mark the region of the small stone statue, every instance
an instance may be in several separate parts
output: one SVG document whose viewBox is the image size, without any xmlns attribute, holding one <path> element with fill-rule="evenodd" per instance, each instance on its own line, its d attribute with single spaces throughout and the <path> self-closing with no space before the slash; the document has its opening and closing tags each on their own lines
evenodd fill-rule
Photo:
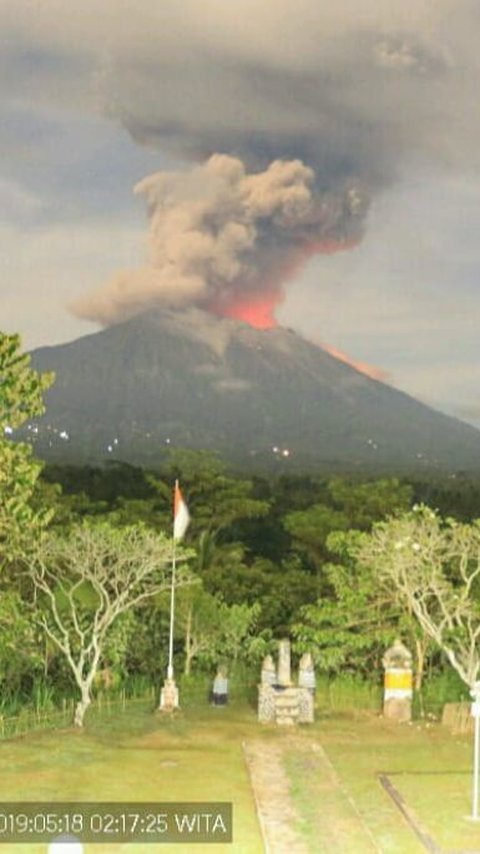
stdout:
<svg viewBox="0 0 480 854">
<path fill-rule="evenodd" d="M 411 669 L 412 663 L 412 657 L 410 652 L 404 645 L 400 639 L 396 638 L 393 644 L 386 652 L 382 661 L 384 668 L 397 668 L 406 670 Z"/>
<path fill-rule="evenodd" d="M 271 685 L 275 684 L 276 678 L 276 670 L 275 665 L 273 659 L 271 655 L 267 655 L 264 659 L 262 664 L 261 677 L 261 681 L 262 685 Z"/>
<path fill-rule="evenodd" d="M 310 652 L 302 654 L 299 664 L 299 679 L 298 683 L 300 688 L 307 688 L 314 696 L 316 684 L 313 660 Z"/>
</svg>

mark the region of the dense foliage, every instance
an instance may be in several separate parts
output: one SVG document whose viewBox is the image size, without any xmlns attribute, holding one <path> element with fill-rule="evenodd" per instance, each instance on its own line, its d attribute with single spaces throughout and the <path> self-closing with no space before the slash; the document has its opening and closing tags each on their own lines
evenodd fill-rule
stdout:
<svg viewBox="0 0 480 854">
<path fill-rule="evenodd" d="M 50 511 L 45 506 L 34 511 L 30 502 L 41 468 L 40 464 L 33 459 L 30 446 L 24 443 L 13 443 L 8 440 L 9 433 L 43 411 L 42 393 L 54 379 L 51 375 L 40 375 L 30 368 L 30 357 L 20 352 L 20 341 L 18 335 L 7 335 L 0 333 L 0 566 L 24 550 L 46 522 Z"/>
<path fill-rule="evenodd" d="M 59 695 L 80 689 L 84 678 L 94 691 L 97 671 L 108 675 L 108 685 L 139 677 L 158 682 L 165 676 L 169 625 L 168 569 L 172 529 L 172 484 L 179 477 L 192 519 L 184 542 L 189 555 L 188 570 L 195 583 L 177 591 L 175 633 L 175 672 L 212 672 L 219 663 L 257 666 L 279 637 L 292 636 L 296 654 L 312 650 L 318 670 L 330 674 L 347 673 L 379 681 L 385 648 L 399 633 L 413 652 L 416 665 L 416 687 L 420 689 L 423 672 L 439 672 L 448 659 L 467 682 L 478 672 L 478 661 L 465 656 L 465 646 L 477 633 L 478 582 L 475 562 L 480 512 L 480 483 L 461 473 L 446 478 L 405 480 L 388 476 L 371 479 L 306 475 L 246 476 L 231 471 L 212 453 L 173 449 L 159 470 L 149 471 L 117 461 L 100 467 L 44 466 L 34 460 L 29 446 L 9 440 L 9 431 L 42 411 L 42 393 L 52 379 L 32 372 L 15 336 L 0 336 L 0 561 L 0 680 L 3 698 L 16 692 L 29 696 L 42 679 Z M 161 583 L 140 600 L 132 594 L 105 625 L 99 610 L 123 584 L 117 573 L 130 557 L 141 570 L 157 549 Z M 409 539 L 422 547 L 402 564 L 396 542 Z M 440 510 L 413 514 L 412 506 L 423 501 Z M 424 590 L 437 591 L 428 598 L 430 610 L 418 611 Z M 92 641 L 91 626 L 102 625 L 101 644 Z M 442 608 L 449 616 L 439 625 Z"/>
<path fill-rule="evenodd" d="M 121 525 L 143 522 L 158 530 L 167 530 L 171 522 L 171 483 L 179 476 L 192 514 L 192 523 L 186 539 L 196 552 L 191 568 L 202 582 L 192 598 L 179 604 L 176 648 L 181 667 L 188 672 L 197 667 L 212 667 L 215 658 L 220 660 L 225 643 L 219 623 L 233 606 L 259 607 L 255 619 L 255 634 L 260 640 L 257 656 L 268 648 L 269 639 L 289 634 L 296 638 L 295 650 L 313 649 L 318 667 L 331 674 L 348 671 L 379 679 L 382 672 L 381 660 L 386 646 L 399 633 L 411 648 L 416 662 L 418 688 L 426 665 L 435 669 L 442 660 L 437 646 L 425 635 L 393 587 L 380 586 L 376 575 L 353 559 L 349 545 L 355 538 L 353 531 L 368 533 L 376 523 L 407 514 L 417 497 L 433 497 L 451 512 L 457 505 L 463 519 L 469 506 L 469 519 L 480 513 L 480 484 L 461 476 L 444 480 L 407 482 L 390 476 L 372 480 L 289 475 L 275 479 L 256 476 L 249 480 L 228 472 L 220 460 L 210 453 L 173 451 L 164 470 L 152 473 L 119 462 L 102 468 L 46 467 L 41 485 L 44 490 L 59 482 L 63 491 L 57 497 L 57 525 L 67 525 L 69 516 L 103 515 Z M 166 602 L 155 602 L 147 621 L 158 645 L 166 630 Z M 158 665 L 152 670 L 152 645 L 145 640 L 145 659 L 125 657 L 126 666 L 151 674 L 158 674 Z M 246 641 L 240 654 L 254 662 L 255 656 Z"/>
</svg>

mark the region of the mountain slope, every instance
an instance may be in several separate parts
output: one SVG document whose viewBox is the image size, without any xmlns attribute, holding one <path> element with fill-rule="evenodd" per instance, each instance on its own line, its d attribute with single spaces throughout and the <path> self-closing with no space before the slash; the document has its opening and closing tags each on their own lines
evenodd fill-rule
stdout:
<svg viewBox="0 0 480 854">
<path fill-rule="evenodd" d="M 480 431 L 431 409 L 412 398 L 362 374 L 283 327 L 261 332 L 231 319 L 219 319 L 197 309 L 185 311 L 163 311 L 140 316 L 125 323 L 60 346 L 38 349 L 32 353 L 32 364 L 39 370 L 55 370 L 56 382 L 46 396 L 47 414 L 28 431 L 39 455 L 50 459 L 97 460 L 114 455 L 134 463 L 155 464 L 166 445 L 211 448 L 235 462 L 282 459 L 292 466 L 409 468 L 431 466 L 449 469 L 480 468 Z"/>
</svg>

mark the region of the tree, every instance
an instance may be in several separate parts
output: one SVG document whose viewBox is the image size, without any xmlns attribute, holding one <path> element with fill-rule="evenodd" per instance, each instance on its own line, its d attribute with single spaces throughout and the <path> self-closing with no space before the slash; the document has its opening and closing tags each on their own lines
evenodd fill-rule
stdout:
<svg viewBox="0 0 480 854">
<path fill-rule="evenodd" d="M 166 500 L 169 514 L 171 503 L 171 485 L 178 477 L 182 485 L 182 490 L 185 494 L 191 515 L 188 539 L 193 542 L 204 531 L 217 534 L 223 533 L 239 519 L 260 518 L 268 512 L 269 503 L 252 497 L 252 482 L 231 476 L 227 473 L 225 464 L 214 454 L 208 451 L 196 451 L 181 449 L 175 449 L 169 452 L 168 464 L 160 480 L 150 477 L 150 482 Z M 167 488 L 165 481 L 169 484 Z"/>
<path fill-rule="evenodd" d="M 266 636 L 271 637 L 269 632 L 257 632 L 257 625 L 262 606 L 257 602 L 251 605 L 245 603 L 229 605 L 218 596 L 210 595 L 200 584 L 182 590 L 177 600 L 176 625 L 178 634 L 182 635 L 184 642 L 185 663 L 184 674 L 189 676 L 194 659 L 211 667 L 220 660 L 230 661 L 234 668 L 240 658 L 258 657 L 258 649 L 263 650 L 265 646 Z"/>
<path fill-rule="evenodd" d="M 72 527 L 68 532 L 50 531 L 39 541 L 35 550 L 26 563 L 26 573 L 33 584 L 37 600 L 37 618 L 40 625 L 66 659 L 81 695 L 75 711 L 74 724 L 82 728 L 85 713 L 91 702 L 92 685 L 103 654 L 108 647 L 109 633 L 118 617 L 156 594 L 168 589 L 170 581 L 168 570 L 171 554 L 171 541 L 141 526 L 134 526 L 117 529 L 105 522 L 85 522 Z M 187 572 L 180 564 L 176 583 L 181 586 L 191 580 Z M 189 556 L 180 552 L 179 559 Z"/>
<path fill-rule="evenodd" d="M 331 591 L 330 595 L 302 608 L 291 631 L 296 638 L 295 647 L 297 652 L 311 651 L 319 668 L 333 674 L 345 668 L 367 675 L 380 671 L 382 658 L 386 648 L 398 634 L 414 647 L 416 656 L 416 688 L 420 691 L 427 642 L 418 625 L 399 598 L 395 589 L 390 583 L 381 582 L 369 564 L 361 564 L 354 556 L 362 535 L 359 531 L 332 533 L 328 538 L 328 548 L 337 557 L 338 563 L 326 563 L 324 570 Z"/>
<path fill-rule="evenodd" d="M 328 491 L 333 505 L 343 513 L 346 519 L 348 528 L 354 528 L 360 530 L 369 530 L 374 522 L 408 511 L 412 504 L 412 487 L 408 484 L 402 483 L 396 478 L 383 478 L 378 480 L 354 482 L 340 478 L 332 478 L 328 484 Z"/>
<path fill-rule="evenodd" d="M 362 482 L 353 482 L 340 478 L 332 478 L 326 486 L 327 493 L 322 503 L 314 503 L 306 508 L 289 513 L 285 516 L 284 523 L 286 529 L 294 539 L 296 545 L 310 556 L 318 570 L 330 555 L 327 543 L 328 535 L 335 531 L 343 531 L 353 528 L 361 530 L 369 530 L 374 522 L 399 512 L 405 511 L 410 507 L 412 491 L 411 487 L 400 483 L 396 478 Z"/>
<path fill-rule="evenodd" d="M 255 629 L 261 610 L 260 603 L 255 603 L 250 606 L 244 603 L 230 606 L 224 603 L 220 606 L 219 621 L 221 628 L 221 651 L 223 656 L 232 659 L 234 666 L 243 653 L 247 656 L 251 645 L 255 648 Z"/>
<path fill-rule="evenodd" d="M 424 632 L 444 653 L 465 684 L 471 687 L 478 677 L 480 666 L 480 519 L 470 525 L 459 523 L 452 519 L 443 520 L 437 513 L 424 506 L 416 506 L 411 513 L 375 525 L 372 532 L 359 538 L 355 552 L 359 564 L 372 568 L 381 583 L 391 585 L 404 605 L 415 617 Z"/>
<path fill-rule="evenodd" d="M 29 419 L 42 414 L 44 410 L 42 393 L 53 381 L 53 374 L 40 375 L 30 368 L 30 356 L 20 353 L 20 336 L 0 333 L 0 563 L 4 564 L 23 549 L 38 535 L 38 531 L 47 523 L 50 514 L 43 507 L 34 511 L 30 502 L 42 465 L 33 459 L 30 446 L 23 443 L 15 443 L 5 438 Z"/>
<path fill-rule="evenodd" d="M 300 551 L 306 552 L 312 561 L 317 571 L 320 572 L 328 555 L 326 544 L 328 536 L 332 531 L 345 530 L 348 524 L 346 516 L 342 511 L 336 510 L 324 504 L 316 504 L 306 510 L 293 512 L 287 515 L 284 520 L 285 527 L 291 535 Z"/>
<path fill-rule="evenodd" d="M 184 642 L 184 652 L 185 656 L 184 671 L 185 676 L 190 675 L 193 661 L 200 657 L 207 658 L 210 662 L 214 660 L 221 636 L 222 626 L 220 617 L 221 605 L 218 598 L 206 592 L 201 585 L 193 585 L 188 589 L 182 590 L 177 598 L 177 603 L 175 621 L 177 633 L 182 635 Z"/>
<path fill-rule="evenodd" d="M 43 665 L 43 652 L 41 646 L 41 634 L 38 628 L 32 620 L 30 610 L 17 591 L 11 589 L 3 590 L 0 599 L 0 678 L 2 698 L 18 692 L 22 682 L 29 681 L 41 674 Z"/>
</svg>

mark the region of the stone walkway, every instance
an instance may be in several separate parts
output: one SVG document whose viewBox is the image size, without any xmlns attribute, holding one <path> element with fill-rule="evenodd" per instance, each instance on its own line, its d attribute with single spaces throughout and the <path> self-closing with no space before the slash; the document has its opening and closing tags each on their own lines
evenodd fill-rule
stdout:
<svg viewBox="0 0 480 854">
<path fill-rule="evenodd" d="M 282 760 L 283 752 L 282 743 L 276 739 L 271 741 L 252 741 L 243 744 L 244 753 L 248 767 L 256 804 L 257 812 L 263 836 L 266 854 L 308 854 L 308 849 L 294 829 L 298 818 L 291 801 L 288 780 L 284 770 Z"/>
<path fill-rule="evenodd" d="M 248 741 L 243 746 L 256 803 L 257 811 L 263 835 L 266 854 L 308 854 L 312 851 L 296 829 L 301 820 L 292 802 L 289 780 L 284 769 L 285 756 L 296 752 L 311 767 L 310 773 L 314 772 L 319 798 L 319 838 L 315 851 L 342 852 L 346 854 L 381 854 L 380 850 L 361 817 L 354 802 L 342 785 L 322 746 L 317 742 L 286 731 L 280 739 Z"/>
</svg>

